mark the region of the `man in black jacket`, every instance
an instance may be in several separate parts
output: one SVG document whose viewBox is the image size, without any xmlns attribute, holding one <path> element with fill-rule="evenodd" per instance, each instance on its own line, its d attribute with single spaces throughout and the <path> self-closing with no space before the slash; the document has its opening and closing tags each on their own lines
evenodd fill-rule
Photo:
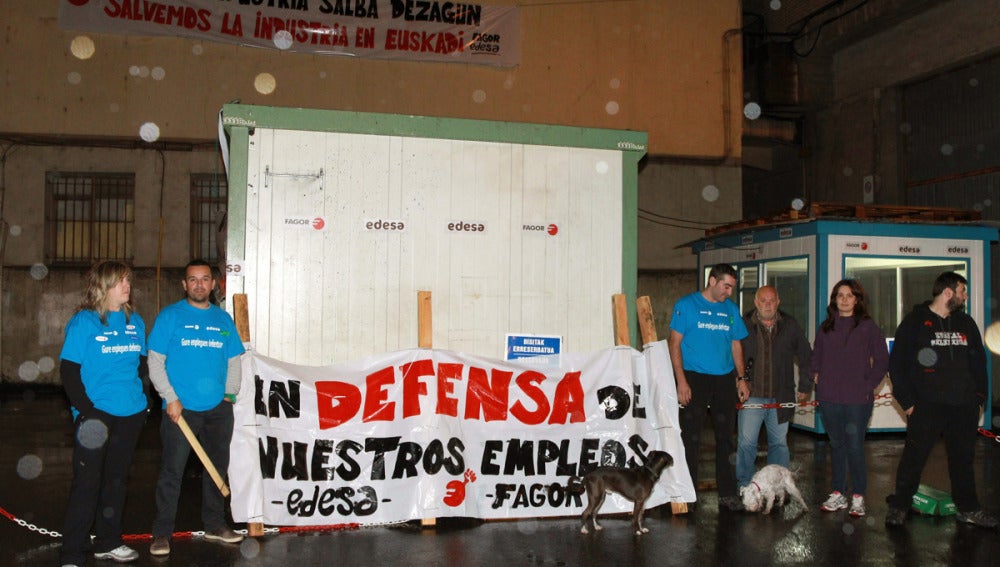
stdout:
<svg viewBox="0 0 1000 567">
<path fill-rule="evenodd" d="M 889 369 L 894 396 L 908 417 L 906 441 L 897 471 L 895 494 L 887 499 L 890 507 L 885 520 L 887 526 L 902 526 L 914 495 L 918 488 L 921 474 L 935 442 L 944 434 L 953 499 L 958 510 L 956 521 L 987 528 L 997 528 L 998 521 L 982 511 L 976 494 L 973 458 L 981 407 L 987 397 L 987 360 L 979 330 L 974 320 L 962 310 L 967 298 L 967 279 L 954 272 L 944 272 L 936 279 L 932 291 L 933 299 L 915 308 L 898 326 L 890 358 Z"/>
<path fill-rule="evenodd" d="M 794 318 L 778 309 L 780 302 L 777 290 L 772 286 L 762 286 L 756 293 L 754 302 L 756 309 L 743 317 L 749 334 L 742 341 L 744 356 L 754 363 L 751 371 L 750 396 L 744 405 L 773 405 L 808 400 L 814 383 L 807 377 L 812 350 L 803 330 Z M 794 407 L 744 408 L 738 415 L 738 443 L 736 469 L 737 481 L 741 489 L 749 484 L 756 471 L 755 463 L 761 426 L 765 425 L 768 441 L 767 463 L 789 467 L 790 459 L 786 439 L 790 421 L 794 413 Z M 797 395 L 794 368 L 796 359 L 801 370 Z"/>
</svg>

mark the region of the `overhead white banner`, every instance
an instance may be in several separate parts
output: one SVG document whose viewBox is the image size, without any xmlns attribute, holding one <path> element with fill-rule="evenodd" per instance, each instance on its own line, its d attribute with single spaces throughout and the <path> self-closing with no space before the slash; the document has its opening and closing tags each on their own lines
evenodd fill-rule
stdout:
<svg viewBox="0 0 1000 567">
<path fill-rule="evenodd" d="M 601 466 L 641 466 L 650 450 L 665 450 L 673 456 L 675 465 L 665 471 L 646 507 L 670 502 L 694 502 L 695 496 L 680 437 L 676 392 L 665 341 L 648 345 L 643 354 L 625 346 L 584 354 L 563 353 L 559 366 L 496 360 L 443 350 L 411 349 L 328 367 L 296 366 L 248 352 L 243 359 L 243 385 L 235 406 L 236 420 L 229 473 L 234 521 L 276 525 L 314 525 L 379 523 L 441 517 L 513 518 L 577 515 L 586 504 L 586 496 L 566 492 L 567 479 Z M 612 494 L 601 512 L 631 512 L 632 504 Z"/>
<path fill-rule="evenodd" d="M 491 6 L 478 3 L 425 0 L 228 0 L 60 0 L 59 25 L 64 29 L 116 34 L 173 36 L 297 52 L 383 59 L 471 63 L 506 67 L 518 65 L 520 56 L 519 12 L 517 6 Z"/>
</svg>

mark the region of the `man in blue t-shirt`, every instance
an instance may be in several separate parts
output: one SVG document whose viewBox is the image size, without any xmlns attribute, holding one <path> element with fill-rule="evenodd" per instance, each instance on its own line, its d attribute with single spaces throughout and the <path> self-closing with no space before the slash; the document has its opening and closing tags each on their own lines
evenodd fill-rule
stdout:
<svg viewBox="0 0 1000 567">
<path fill-rule="evenodd" d="M 684 407 L 680 415 L 681 435 L 693 484 L 697 487 L 698 479 L 697 470 L 701 433 L 709 405 L 713 416 L 713 427 L 716 444 L 716 474 L 720 509 L 741 510 L 743 506 L 738 495 L 734 464 L 735 447 L 736 405 L 749 397 L 749 391 L 744 374 L 744 361 L 741 341 L 748 333 L 738 308 L 729 298 L 737 286 L 737 272 L 730 264 L 717 264 L 710 270 L 707 286 L 701 291 L 683 297 L 676 303 L 670 325 L 669 351 L 676 380 L 678 401 Z"/>
<path fill-rule="evenodd" d="M 165 418 L 161 421 L 162 459 L 156 491 L 157 510 L 152 532 L 151 555 L 164 556 L 170 554 L 170 537 L 173 531 L 183 475 L 190 448 L 177 423 L 182 415 L 203 446 L 206 453 L 220 473 L 225 476 L 229 462 L 229 449 L 234 423 L 232 403 L 239 389 L 241 377 L 240 356 L 244 349 L 232 319 L 228 314 L 210 301 L 215 282 L 210 265 L 202 260 L 193 260 L 186 266 L 183 284 L 186 298 L 164 308 L 157 317 L 148 340 L 150 378 L 164 402 Z M 231 543 L 242 542 L 243 536 L 233 531 L 226 522 L 224 498 L 208 474 L 203 474 L 202 517 L 206 539 Z"/>
</svg>

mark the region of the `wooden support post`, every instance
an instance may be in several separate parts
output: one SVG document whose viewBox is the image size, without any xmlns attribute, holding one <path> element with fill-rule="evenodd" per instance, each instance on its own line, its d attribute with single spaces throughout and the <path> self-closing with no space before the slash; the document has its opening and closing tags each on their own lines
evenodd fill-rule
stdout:
<svg viewBox="0 0 1000 567">
<path fill-rule="evenodd" d="M 432 324 L 432 295 L 430 291 L 418 291 L 418 348 L 432 348 L 432 333 L 433 329 Z"/>
<path fill-rule="evenodd" d="M 654 316 L 649 296 L 641 296 L 636 299 L 637 315 L 639 322 L 643 345 L 658 341 L 658 334 L 656 330 Z M 676 515 L 689 512 L 686 502 L 671 502 L 671 507 L 672 513 Z"/>
<path fill-rule="evenodd" d="M 248 305 L 248 295 L 241 293 L 232 295 L 234 318 L 234 322 L 242 342 L 250 342 L 250 331 Z M 247 527 L 249 537 L 262 537 L 264 534 L 264 525 L 260 522 L 248 522 Z"/>
<path fill-rule="evenodd" d="M 643 345 L 658 341 L 654 317 L 649 296 L 639 296 L 636 300 L 637 313 Z"/>
<path fill-rule="evenodd" d="M 241 341 L 246 342 L 250 342 L 250 332 L 248 306 L 248 298 L 247 294 L 239 293 L 232 296 L 234 315 L 234 321 Z"/>
<path fill-rule="evenodd" d="M 629 345 L 630 339 L 628 326 L 627 303 L 625 295 L 621 294 L 614 294 L 612 298 L 613 306 L 613 314 L 614 338 L 616 346 Z"/>
<path fill-rule="evenodd" d="M 418 291 L 418 348 L 432 348 L 433 341 L 432 310 L 432 293 L 429 291 Z M 432 528 L 436 526 L 436 518 L 423 518 L 421 521 L 421 528 Z"/>
</svg>

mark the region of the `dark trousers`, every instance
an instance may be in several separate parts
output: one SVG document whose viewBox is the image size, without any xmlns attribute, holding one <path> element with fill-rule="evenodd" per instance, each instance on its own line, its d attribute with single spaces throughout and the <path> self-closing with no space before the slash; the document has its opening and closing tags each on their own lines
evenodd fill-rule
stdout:
<svg viewBox="0 0 1000 567">
<path fill-rule="evenodd" d="M 897 471 L 895 493 L 890 504 L 895 508 L 906 510 L 910 508 L 913 496 L 918 489 L 922 471 L 937 440 L 943 435 L 945 444 L 953 500 L 959 511 L 967 513 L 979 510 L 980 506 L 976 493 L 973 463 L 974 459 L 974 446 L 978 433 L 979 406 L 975 404 L 957 406 L 920 402 L 908 418 L 906 440 Z"/>
<path fill-rule="evenodd" d="M 688 467 L 695 487 L 698 483 L 698 466 L 701 432 L 704 426 L 706 414 L 710 405 L 716 446 L 716 479 L 720 498 L 737 495 L 737 486 L 735 474 L 735 444 L 737 391 L 734 374 L 713 375 L 684 370 L 692 394 L 690 402 L 680 412 L 681 435 L 685 450 Z"/>
<path fill-rule="evenodd" d="M 90 528 L 94 527 L 96 536 L 91 550 L 98 553 L 109 551 L 122 545 L 122 513 L 125 500 L 127 475 L 146 415 L 145 410 L 131 416 L 120 417 L 104 414 L 99 418 L 79 419 L 75 427 L 73 457 L 73 476 L 65 519 L 61 560 L 65 564 L 83 564 L 90 546 Z"/>
<path fill-rule="evenodd" d="M 156 501 L 157 511 L 152 530 L 153 536 L 172 536 L 184 471 L 191 449 L 179 426 L 164 413 L 161 424 L 162 459 L 156 491 Z M 229 462 L 230 443 L 233 431 L 234 421 L 232 404 L 222 400 L 216 407 L 202 412 L 183 409 L 183 417 L 202 445 L 209 458 L 222 477 L 226 478 Z M 227 526 L 225 515 L 225 500 L 207 471 L 202 477 L 202 508 L 201 513 L 204 531 L 213 531 Z"/>
<path fill-rule="evenodd" d="M 831 481 L 832 489 L 848 496 L 847 487 L 847 478 L 849 473 L 854 494 L 865 495 L 867 488 L 867 468 L 864 443 L 868 426 L 873 410 L 873 402 L 858 404 L 840 404 L 820 401 L 819 408 L 823 424 L 830 439 L 831 461 Z"/>
</svg>

